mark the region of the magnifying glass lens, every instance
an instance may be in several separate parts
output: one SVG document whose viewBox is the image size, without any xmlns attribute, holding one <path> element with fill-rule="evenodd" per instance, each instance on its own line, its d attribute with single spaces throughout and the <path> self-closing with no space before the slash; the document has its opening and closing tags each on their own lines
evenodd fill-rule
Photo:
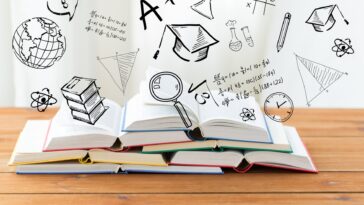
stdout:
<svg viewBox="0 0 364 205">
<path fill-rule="evenodd" d="M 161 75 L 153 80 L 152 88 L 155 95 L 157 97 L 161 99 L 167 99 L 178 98 L 178 95 L 181 89 L 179 81 L 174 76 L 168 75 Z"/>
</svg>

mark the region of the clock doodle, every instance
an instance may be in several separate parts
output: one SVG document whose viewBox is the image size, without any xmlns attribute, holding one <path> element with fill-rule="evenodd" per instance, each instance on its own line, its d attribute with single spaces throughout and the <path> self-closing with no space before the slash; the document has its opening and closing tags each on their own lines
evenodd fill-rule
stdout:
<svg viewBox="0 0 364 205">
<path fill-rule="evenodd" d="M 278 122 L 284 122 L 288 120 L 292 116 L 294 109 L 294 105 L 292 99 L 286 94 L 281 92 L 277 92 L 268 96 L 266 100 L 265 99 L 264 108 L 265 114 L 271 119 Z"/>
</svg>

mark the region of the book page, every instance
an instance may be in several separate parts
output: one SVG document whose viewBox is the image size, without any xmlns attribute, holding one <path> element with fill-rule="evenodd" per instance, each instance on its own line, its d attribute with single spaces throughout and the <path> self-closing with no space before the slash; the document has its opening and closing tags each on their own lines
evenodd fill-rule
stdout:
<svg viewBox="0 0 364 205">
<path fill-rule="evenodd" d="M 15 148 L 15 152 L 18 153 L 38 153 L 42 152 L 44 141 L 47 135 L 47 133 L 50 121 L 48 120 L 31 120 L 26 122 L 26 124 L 18 140 Z"/>
<path fill-rule="evenodd" d="M 206 123 L 213 120 L 224 122 L 225 121 L 232 121 L 236 123 L 240 123 L 249 126 L 257 127 L 266 130 L 266 125 L 264 117 L 260 108 L 253 97 L 248 98 L 248 99 L 240 101 L 232 101 L 224 106 L 220 106 L 217 110 L 214 103 L 210 101 L 204 105 L 199 106 L 200 110 L 199 114 L 200 116 L 201 124 Z M 236 95 L 232 93 L 225 93 L 225 98 L 231 98 Z M 217 91 L 212 91 L 213 95 L 217 93 Z"/>
<path fill-rule="evenodd" d="M 50 132 L 50 136 L 73 136 L 77 135 L 98 134 L 103 134 L 107 135 L 118 136 L 121 128 L 121 115 L 122 111 L 120 107 L 114 102 L 110 100 L 104 99 L 104 105 L 109 107 L 102 117 L 97 121 L 95 125 L 90 125 L 86 123 L 76 120 L 72 119 L 71 111 L 68 107 L 65 101 L 63 103 L 60 109 L 52 121 L 51 131 Z"/>
</svg>

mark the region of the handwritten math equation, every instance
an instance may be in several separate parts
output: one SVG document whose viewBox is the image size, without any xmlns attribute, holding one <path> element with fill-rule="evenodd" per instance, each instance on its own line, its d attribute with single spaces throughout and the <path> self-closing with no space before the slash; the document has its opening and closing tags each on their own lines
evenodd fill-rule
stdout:
<svg viewBox="0 0 364 205">
<path fill-rule="evenodd" d="M 284 83 L 284 78 L 278 75 L 275 68 L 269 68 L 270 60 L 267 58 L 258 63 L 253 64 L 246 66 L 241 66 L 237 71 L 225 73 L 220 73 L 214 74 L 212 82 L 217 89 L 217 94 L 213 95 L 208 85 L 207 79 L 196 85 L 195 87 L 192 83 L 188 93 L 195 91 L 195 99 L 198 103 L 202 105 L 206 104 L 207 100 L 213 100 L 215 104 L 219 107 L 220 105 L 228 107 L 232 101 L 237 101 L 246 99 L 252 96 L 260 95 L 263 91 L 267 90 Z M 234 97 L 225 94 L 229 92 L 230 93 L 235 93 Z M 207 90 L 203 90 L 204 87 Z"/>
<path fill-rule="evenodd" d="M 90 17 L 87 22 L 87 26 L 85 28 L 87 32 L 93 32 L 97 35 L 100 36 L 104 36 L 107 38 L 116 39 L 120 40 L 124 42 L 127 40 L 126 37 L 126 29 L 127 25 L 124 21 L 120 21 L 110 16 L 108 16 L 101 14 L 98 11 L 94 10 L 90 12 Z"/>
</svg>

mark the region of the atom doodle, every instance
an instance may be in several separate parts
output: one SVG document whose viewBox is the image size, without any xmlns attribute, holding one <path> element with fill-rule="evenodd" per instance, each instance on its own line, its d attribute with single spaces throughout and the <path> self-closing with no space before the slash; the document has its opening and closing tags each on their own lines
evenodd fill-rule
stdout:
<svg viewBox="0 0 364 205">
<path fill-rule="evenodd" d="M 354 54 L 355 51 L 354 50 L 352 47 L 351 42 L 352 41 L 348 38 L 344 40 L 337 38 L 334 42 L 335 45 L 332 47 L 332 51 L 335 52 L 337 57 L 342 57 L 347 54 Z"/>
<path fill-rule="evenodd" d="M 48 88 L 44 88 L 40 93 L 40 91 L 36 91 L 31 93 L 31 97 L 33 101 L 31 103 L 31 108 L 38 108 L 36 109 L 40 112 L 44 112 L 48 107 L 49 106 L 51 106 L 57 103 L 57 99 L 53 97 Z"/>
<path fill-rule="evenodd" d="M 254 112 L 255 112 L 254 109 L 250 109 L 244 108 L 242 109 L 242 113 L 240 113 L 240 117 L 241 116 L 243 121 L 245 122 L 250 120 L 252 121 L 256 120 L 256 118 Z"/>
</svg>

